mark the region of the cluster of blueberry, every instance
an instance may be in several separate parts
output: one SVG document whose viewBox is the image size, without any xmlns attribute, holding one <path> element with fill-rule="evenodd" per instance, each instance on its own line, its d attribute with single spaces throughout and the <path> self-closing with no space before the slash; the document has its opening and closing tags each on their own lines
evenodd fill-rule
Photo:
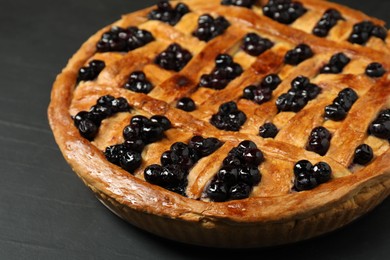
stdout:
<svg viewBox="0 0 390 260">
<path fill-rule="evenodd" d="M 326 10 L 322 17 L 321 18 L 313 29 L 313 34 L 319 37 L 326 37 L 331 29 L 336 25 L 339 20 L 344 20 L 340 12 L 336 10 L 331 8 L 331 9 Z"/>
<path fill-rule="evenodd" d="M 264 15 L 280 23 L 285 24 L 290 24 L 307 12 L 307 9 L 299 2 L 288 0 L 269 0 L 267 4 L 263 6 L 263 11 Z"/>
<path fill-rule="evenodd" d="M 124 52 L 133 50 L 141 47 L 155 40 L 153 36 L 149 31 L 139 29 L 136 27 L 129 27 L 126 29 L 117 26 L 113 26 L 111 30 L 103 34 L 101 39 L 97 44 L 97 52 L 112 52 L 110 51 L 118 52 Z"/>
<path fill-rule="evenodd" d="M 275 138 L 279 131 L 277 127 L 272 123 L 270 122 L 268 122 L 259 127 L 259 135 L 264 138 Z"/>
<path fill-rule="evenodd" d="M 232 57 L 227 54 L 219 54 L 215 60 L 215 67 L 211 73 L 202 75 L 200 79 L 199 86 L 219 90 L 224 88 L 234 79 L 239 76 L 243 73 L 243 69 L 239 64 L 234 62 Z"/>
<path fill-rule="evenodd" d="M 149 80 L 146 77 L 145 73 L 141 71 L 134 71 L 129 77 L 129 78 L 124 87 L 125 88 L 134 92 L 147 94 L 148 93 L 152 90 L 153 86 Z"/>
<path fill-rule="evenodd" d="M 258 1 L 256 0 L 222 0 L 221 3 L 223 5 L 232 5 L 240 7 L 250 8 Z"/>
<path fill-rule="evenodd" d="M 359 145 L 355 150 L 354 154 L 354 158 L 353 162 L 357 164 L 364 165 L 368 164 L 373 158 L 374 156 L 373 150 L 370 146 L 366 144 L 361 144 L 363 145 Z"/>
<path fill-rule="evenodd" d="M 350 62 L 350 58 L 348 57 L 343 53 L 338 53 L 334 55 L 333 55 L 330 60 L 328 64 L 325 65 L 321 68 L 320 73 L 327 74 L 336 74 L 341 73 L 346 65 Z"/>
<path fill-rule="evenodd" d="M 307 142 L 306 148 L 308 151 L 312 151 L 322 156 L 324 156 L 327 152 L 330 146 L 331 137 L 332 137 L 331 133 L 324 127 L 320 126 L 313 129 L 310 134 L 308 140 L 308 144 Z"/>
<path fill-rule="evenodd" d="M 288 111 L 299 112 L 309 101 L 314 99 L 320 94 L 321 90 L 317 85 L 310 83 L 310 81 L 307 77 L 299 76 L 291 82 L 291 86 L 290 90 L 286 93 L 280 95 L 276 101 L 276 105 L 279 111 Z"/>
<path fill-rule="evenodd" d="M 372 62 L 374 63 L 370 63 L 366 68 L 365 72 L 369 77 L 378 78 L 383 76 L 386 72 L 386 71 L 382 64 L 381 64 L 377 62 Z"/>
<path fill-rule="evenodd" d="M 183 69 L 192 58 L 192 53 L 187 50 L 183 48 L 178 44 L 177 43 L 173 43 L 168 46 L 167 49 L 160 53 L 155 59 L 155 64 L 156 64 L 163 68 L 167 70 L 170 70 L 178 72 Z"/>
<path fill-rule="evenodd" d="M 211 15 L 207 14 L 203 14 L 205 15 L 201 15 L 198 19 L 198 25 L 197 29 L 193 32 L 193 36 L 197 37 L 199 40 L 207 42 L 224 33 L 225 31 L 230 25 L 229 21 L 227 20 L 222 16 L 218 17 L 214 19 Z"/>
<path fill-rule="evenodd" d="M 324 162 L 319 162 L 314 165 L 307 160 L 300 160 L 295 164 L 294 169 L 294 176 L 295 174 L 294 182 L 294 190 L 299 191 L 310 190 L 316 187 L 321 184 L 328 182 L 331 178 L 332 170 L 328 164 Z"/>
<path fill-rule="evenodd" d="M 263 80 L 257 85 L 251 85 L 246 87 L 243 91 L 243 98 L 246 99 L 251 100 L 258 104 L 261 104 L 271 100 L 272 96 L 272 92 L 277 88 L 282 81 L 281 80 L 277 74 L 270 74 L 263 78 Z"/>
<path fill-rule="evenodd" d="M 207 156 L 213 153 L 222 146 L 222 142 L 215 138 L 204 138 L 201 136 L 195 136 L 189 141 L 188 145 L 182 142 L 177 142 L 171 145 L 170 150 L 164 152 L 160 159 L 162 165 L 154 164 L 147 167 L 144 172 L 144 177 L 147 182 L 157 185 L 169 190 L 185 196 L 185 190 L 187 186 L 189 170 L 202 158 Z"/>
<path fill-rule="evenodd" d="M 97 100 L 96 105 L 92 106 L 89 111 L 82 111 L 77 114 L 74 118 L 74 123 L 77 128 L 82 136 L 90 141 L 91 141 L 95 138 L 97 134 L 102 121 L 107 118 L 119 112 L 128 112 L 131 108 L 126 99 L 122 98 L 115 98 L 111 95 L 107 95 L 101 97 Z"/>
<path fill-rule="evenodd" d="M 130 125 L 123 130 L 123 134 L 125 141 L 124 143 L 110 146 L 105 149 L 105 158 L 112 163 L 121 167 L 128 172 L 132 173 L 141 166 L 142 160 L 141 154 L 145 146 L 146 145 L 157 141 L 163 138 L 164 134 L 164 131 L 168 130 L 171 126 L 170 121 L 164 116 L 156 115 L 149 119 L 143 116 L 135 116 L 131 118 Z"/>
<path fill-rule="evenodd" d="M 252 56 L 258 56 L 267 50 L 273 47 L 274 43 L 268 39 L 262 37 L 255 33 L 248 33 L 244 38 L 241 47 L 242 51 L 243 50 L 248 54 Z"/>
<path fill-rule="evenodd" d="M 284 62 L 287 64 L 292 65 L 297 65 L 309 58 L 313 57 L 314 54 L 310 47 L 311 46 L 309 46 L 305 44 L 299 44 L 293 49 L 288 51 L 285 56 L 284 58 Z"/>
<path fill-rule="evenodd" d="M 374 25 L 371 21 L 364 21 L 354 25 L 353 28 L 351 35 L 350 35 L 348 40 L 349 42 L 358 44 L 362 45 L 366 43 L 370 38 L 372 36 L 385 40 L 387 36 L 387 29 L 384 27 L 378 25 Z"/>
<path fill-rule="evenodd" d="M 213 125 L 217 128 L 221 130 L 232 131 L 239 131 L 241 127 L 245 122 L 247 118 L 245 114 L 240 110 L 238 108 L 236 103 L 232 101 L 231 102 L 227 102 L 221 105 L 219 108 L 218 112 L 211 117 L 210 122 Z"/>
<path fill-rule="evenodd" d="M 347 114 L 351 108 L 358 98 L 358 97 L 357 93 L 352 89 L 350 88 L 346 88 L 339 92 L 338 96 L 334 99 L 332 104 L 325 107 L 325 117 L 328 119 L 335 121 L 340 121 L 346 118 Z"/>
<path fill-rule="evenodd" d="M 105 67 L 105 62 L 100 60 L 93 60 L 89 62 L 88 66 L 83 67 L 81 68 L 80 69 L 78 73 L 77 82 L 86 81 L 88 81 L 96 79 L 100 73 Z"/>
<path fill-rule="evenodd" d="M 174 9 L 171 4 L 166 0 L 162 0 L 164 1 L 159 1 L 157 5 L 157 9 L 151 11 L 148 15 L 148 19 L 153 20 L 158 20 L 169 24 L 173 26 L 177 24 L 181 19 L 184 15 L 190 12 L 188 6 L 182 3 L 178 3 Z"/>
<path fill-rule="evenodd" d="M 224 160 L 222 167 L 214 178 L 206 188 L 205 193 L 208 198 L 213 201 L 220 202 L 231 200 L 236 200 L 248 198 L 254 186 L 260 182 L 261 178 L 261 174 L 258 168 L 260 164 L 264 161 L 264 154 L 259 150 L 254 142 L 247 140 L 241 142 L 238 146 L 232 149 Z"/>
<path fill-rule="evenodd" d="M 388 139 L 390 142 L 390 109 L 386 109 L 386 110 L 381 111 L 375 119 L 370 125 L 368 129 L 368 133 L 379 138 L 384 139 Z"/>
</svg>

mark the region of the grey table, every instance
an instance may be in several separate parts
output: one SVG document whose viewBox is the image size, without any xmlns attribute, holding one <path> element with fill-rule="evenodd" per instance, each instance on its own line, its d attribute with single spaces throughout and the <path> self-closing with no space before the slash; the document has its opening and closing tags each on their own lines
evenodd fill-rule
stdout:
<svg viewBox="0 0 390 260">
<path fill-rule="evenodd" d="M 0 0 L 0 216 L 0 259 L 202 259 L 210 257 L 215 254 L 221 258 L 233 257 L 238 258 L 254 256 L 262 259 L 271 257 L 310 259 L 390 259 L 390 200 L 386 201 L 370 214 L 341 230 L 313 240 L 284 247 L 253 250 L 219 250 L 195 247 L 181 244 L 153 236 L 126 223 L 114 215 L 98 202 L 92 194 L 76 176 L 67 165 L 55 143 L 49 127 L 46 114 L 52 82 L 71 56 L 87 38 L 100 28 L 118 19 L 120 15 L 153 4 L 151 0 L 138 1 L 78 0 L 37 0 L 33 1 L 21 0 Z M 338 2 L 363 10 L 369 14 L 389 21 L 390 2 L 378 0 L 364 1 L 338 0 Z"/>
</svg>

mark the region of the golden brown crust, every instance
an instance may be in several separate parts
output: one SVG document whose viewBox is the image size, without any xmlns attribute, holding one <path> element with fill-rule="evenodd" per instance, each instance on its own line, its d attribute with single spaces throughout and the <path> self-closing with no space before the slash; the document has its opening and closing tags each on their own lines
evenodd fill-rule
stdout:
<svg viewBox="0 0 390 260">
<path fill-rule="evenodd" d="M 368 211 L 389 195 L 390 159 L 389 145 L 367 136 L 366 129 L 379 110 L 390 104 L 389 73 L 377 81 L 364 76 L 363 68 L 372 61 L 380 62 L 389 70 L 389 52 L 378 42 L 370 41 L 366 47 L 353 45 L 345 41 L 333 41 L 346 34 L 336 29 L 327 39 L 320 39 L 307 33 L 301 22 L 297 22 L 288 27 L 261 15 L 261 10 L 256 6 L 251 10 L 237 7 L 221 6 L 218 1 L 184 0 L 193 12 L 185 17 L 175 28 L 156 21 L 147 21 L 146 16 L 151 8 L 127 15 L 115 24 L 122 26 L 136 26 L 151 31 L 158 40 L 146 46 L 126 54 L 111 53 L 95 54 L 97 41 L 110 26 L 101 30 L 87 41 L 72 58 L 54 83 L 48 114 L 55 138 L 65 158 L 75 172 L 97 195 L 108 206 L 123 218 L 149 231 L 169 238 L 196 244 L 212 246 L 248 247 L 280 244 L 309 238 L 333 230 L 350 222 Z M 120 114 L 109 120 L 103 122 L 101 132 L 92 143 L 81 137 L 70 116 L 82 110 L 87 110 L 93 105 L 97 98 L 106 94 L 125 97 L 134 108 L 132 114 L 153 115 L 158 114 L 165 115 L 172 121 L 174 128 L 168 131 L 166 140 L 147 147 L 143 153 L 144 162 L 134 176 L 107 161 L 102 153 L 104 147 L 122 142 L 121 132 L 131 115 Z M 265 154 L 266 162 L 260 167 L 264 178 L 248 199 L 218 203 L 199 200 L 206 185 L 231 147 L 246 139 L 252 139 Z M 175 141 L 187 141 L 195 134 L 218 137 L 226 144 L 214 154 L 201 160 L 189 174 L 188 198 L 143 181 L 143 170 L 148 165 L 158 162 L 159 157 Z M 246 70 L 222 91 L 196 88 L 200 75 L 211 71 L 216 54 L 225 52 L 234 53 L 241 38 L 249 31 L 255 31 L 277 42 L 277 46 L 255 58 L 242 54 L 235 56 Z M 279 113 L 274 105 L 276 97 L 288 90 L 290 80 L 303 73 L 312 79 L 335 52 L 344 52 L 353 60 L 342 75 L 319 75 L 314 82 L 322 87 L 324 94 L 298 113 Z M 310 191 L 291 193 L 292 167 L 299 159 L 307 159 L 313 162 L 324 161 L 330 164 L 334 172 L 333 180 Z M 239 133 L 219 131 L 208 122 L 211 114 L 217 110 L 222 101 L 236 100 L 240 109 L 251 116 Z M 201 42 L 189 34 L 189 26 L 202 13 L 222 15 L 234 23 L 223 35 L 207 43 Z M 324 122 L 320 111 L 333 100 L 339 91 L 349 84 L 353 84 L 360 97 L 350 112 L 346 120 L 340 123 Z M 169 42 L 177 42 L 192 50 L 195 58 L 178 74 L 163 70 L 152 64 L 153 58 L 166 47 Z M 258 81 L 271 72 L 278 73 L 284 79 L 282 84 L 275 90 L 272 101 L 257 107 L 251 102 L 239 98 L 244 87 Z M 329 153 L 324 158 L 304 149 L 306 139 L 312 128 L 325 123 L 334 135 Z M 301 1 L 315 11 L 307 13 L 302 19 L 313 19 L 329 7 L 339 9 L 349 20 L 344 23 L 351 24 L 363 20 L 370 20 L 378 24 L 382 22 L 350 9 L 322 1 L 305 0 Z M 156 88 L 148 95 L 132 93 L 122 88 L 129 74 L 135 70 L 144 70 Z M 375 147 L 375 160 L 366 167 L 351 171 L 348 167 L 351 163 L 353 149 L 362 142 L 378 143 Z M 295 67 L 282 65 L 284 52 L 302 42 L 311 46 L 316 56 Z M 75 89 L 78 70 L 93 58 L 103 59 L 107 66 L 96 81 L 82 83 Z M 271 119 L 281 130 L 276 139 L 263 139 L 257 136 L 258 126 Z M 175 100 L 184 96 L 191 96 L 201 109 L 188 113 L 174 108 Z M 230 241 L 231 234 L 239 236 L 246 234 L 255 241 L 243 238 Z M 173 231 L 168 232 L 162 226 L 168 223 Z M 365 86 L 355 84 L 361 81 Z"/>
</svg>

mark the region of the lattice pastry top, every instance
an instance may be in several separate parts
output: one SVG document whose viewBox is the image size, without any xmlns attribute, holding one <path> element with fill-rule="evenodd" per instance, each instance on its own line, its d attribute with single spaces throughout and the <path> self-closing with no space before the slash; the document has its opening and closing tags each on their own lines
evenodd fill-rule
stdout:
<svg viewBox="0 0 390 260">
<path fill-rule="evenodd" d="M 74 56 L 55 82 L 49 112 L 50 123 L 57 142 L 66 159 L 75 171 L 106 205 L 126 220 L 149 231 L 175 240 L 212 246 L 246 247 L 280 244 L 309 238 L 343 226 L 380 203 L 389 194 L 390 154 L 390 117 L 389 54 L 390 42 L 383 22 L 337 4 L 315 0 L 290 1 L 286 0 L 255 1 L 251 0 L 186 0 L 179 2 L 160 1 L 157 6 L 123 16 L 121 20 L 103 29 L 89 39 Z"/>
</svg>

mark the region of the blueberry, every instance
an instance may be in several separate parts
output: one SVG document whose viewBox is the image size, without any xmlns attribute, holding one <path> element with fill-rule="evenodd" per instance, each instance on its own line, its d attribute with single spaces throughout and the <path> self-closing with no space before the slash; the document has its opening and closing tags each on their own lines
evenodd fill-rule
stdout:
<svg viewBox="0 0 390 260">
<path fill-rule="evenodd" d="M 313 29 L 313 34 L 319 37 L 326 37 L 331 29 L 337 24 L 338 20 L 344 20 L 340 12 L 336 10 L 331 8 L 331 9 L 326 10 L 322 17 L 321 18 Z"/>
<path fill-rule="evenodd" d="M 256 86 L 252 85 L 251 85 L 244 88 L 243 93 L 243 97 L 244 99 L 253 100 L 254 98 L 254 92 L 256 88 Z"/>
<path fill-rule="evenodd" d="M 374 155 L 372 148 L 369 145 L 365 144 L 361 144 L 363 145 L 359 145 L 355 150 L 353 162 L 357 164 L 364 165 L 368 164 L 368 163 L 373 159 Z"/>
<path fill-rule="evenodd" d="M 380 119 L 376 119 L 370 124 L 369 128 L 369 132 L 370 134 L 382 139 L 389 139 L 390 137 L 390 120 Z"/>
<path fill-rule="evenodd" d="M 129 140 L 138 139 L 140 137 L 141 127 L 140 125 L 127 125 L 123 130 L 123 136 L 125 140 Z"/>
<path fill-rule="evenodd" d="M 133 125 L 143 126 L 144 124 L 148 124 L 150 122 L 148 118 L 144 116 L 140 115 L 135 115 L 137 116 L 133 116 L 130 121 L 130 124 Z"/>
<path fill-rule="evenodd" d="M 223 182 L 229 187 L 233 185 L 237 182 L 238 178 L 238 172 L 237 168 L 228 167 L 224 166 L 226 167 L 223 167 L 218 171 L 217 176 L 218 180 L 222 181 Z"/>
<path fill-rule="evenodd" d="M 103 34 L 96 47 L 98 52 L 109 52 L 113 51 L 118 52 L 130 51 L 143 46 L 149 43 L 154 40 L 153 36 L 149 31 L 141 30 L 135 27 L 130 27 L 126 29 L 120 27 L 114 26 L 111 30 Z"/>
<path fill-rule="evenodd" d="M 340 121 L 346 118 L 347 114 L 347 113 L 343 107 L 339 105 L 335 104 L 332 104 L 325 107 L 325 117 L 334 121 Z"/>
<path fill-rule="evenodd" d="M 339 93 L 337 98 L 333 101 L 336 105 L 340 105 L 341 106 L 347 111 L 349 111 L 354 103 L 357 101 L 358 97 L 357 93 L 352 89 L 350 88 L 346 88 L 339 92 Z"/>
<path fill-rule="evenodd" d="M 211 201 L 220 202 L 226 201 L 228 198 L 228 190 L 225 183 L 221 181 L 217 180 L 213 180 L 207 187 L 206 190 L 206 194 L 207 196 Z"/>
<path fill-rule="evenodd" d="M 225 88 L 228 84 L 231 81 L 242 74 L 243 70 L 239 64 L 234 62 L 232 57 L 227 54 L 221 54 L 216 57 L 215 62 L 216 65 L 214 69 L 210 74 L 206 74 L 202 75 L 199 84 L 200 86 L 219 90 Z"/>
<path fill-rule="evenodd" d="M 81 120 L 78 124 L 78 128 L 79 132 L 81 135 L 82 136 L 88 140 L 91 141 L 95 138 L 99 130 L 98 126 L 92 121 L 88 119 L 83 119 L 85 120 Z"/>
<path fill-rule="evenodd" d="M 192 34 L 200 40 L 203 41 L 207 42 L 224 33 L 225 31 L 230 25 L 229 21 L 227 21 L 224 17 L 220 16 L 220 17 L 214 19 L 211 15 L 207 14 L 203 14 L 205 15 L 201 15 L 198 19 L 198 26 L 197 28 Z"/>
<path fill-rule="evenodd" d="M 352 43 L 363 45 L 369 40 L 371 36 L 377 37 L 383 40 L 385 40 L 387 36 L 387 31 L 384 27 L 376 25 L 375 25 L 370 21 L 364 21 L 354 25 L 353 30 L 348 40 Z"/>
<path fill-rule="evenodd" d="M 242 153 L 246 150 L 256 149 L 257 147 L 257 146 L 253 141 L 249 140 L 245 140 L 241 142 L 240 142 L 238 146 L 237 145 L 238 150 Z"/>
<path fill-rule="evenodd" d="M 305 174 L 309 174 L 312 170 L 313 165 L 307 160 L 301 160 L 297 162 L 294 167 L 294 175 L 297 176 L 303 173 Z"/>
<path fill-rule="evenodd" d="M 304 44 L 300 44 L 293 49 L 287 52 L 284 59 L 285 63 L 291 65 L 297 65 L 307 59 L 311 58 L 314 54 L 310 47 L 308 45 Z"/>
<path fill-rule="evenodd" d="M 272 123 L 265 123 L 264 125 L 260 126 L 259 131 L 259 135 L 264 138 L 273 138 L 278 134 L 278 130 L 276 126 Z"/>
<path fill-rule="evenodd" d="M 111 101 L 111 107 L 114 112 L 126 112 L 130 111 L 131 108 L 128 102 L 125 98 L 121 97 L 118 98 Z"/>
<path fill-rule="evenodd" d="M 264 156 L 262 152 L 258 149 L 256 148 L 252 148 L 254 149 L 248 149 L 243 152 L 242 157 L 246 165 L 253 166 L 258 166 L 264 160 Z"/>
<path fill-rule="evenodd" d="M 164 129 L 160 124 L 156 123 L 149 122 L 147 123 L 142 125 L 141 131 L 140 132 L 140 136 L 143 141 L 147 144 L 156 142 L 160 140 L 164 137 Z"/>
<path fill-rule="evenodd" d="M 309 174 L 300 174 L 294 178 L 294 187 L 297 191 L 301 191 L 310 190 L 318 186 L 317 180 L 315 179 L 313 175 Z"/>
<path fill-rule="evenodd" d="M 100 60 L 92 60 L 87 67 L 82 67 L 79 71 L 78 75 L 77 82 L 84 81 L 88 81 L 96 79 L 100 73 L 105 67 L 105 62 Z"/>
<path fill-rule="evenodd" d="M 174 43 L 170 45 L 169 44 L 168 48 L 161 53 L 156 57 L 154 63 L 167 70 L 172 70 L 178 72 L 183 69 L 192 58 L 192 54 L 187 50 L 183 48 L 179 45 L 176 43 Z"/>
<path fill-rule="evenodd" d="M 180 161 L 180 157 L 176 154 L 170 150 L 168 151 L 166 151 L 162 154 L 160 159 L 161 165 L 165 166 L 173 164 L 178 164 Z"/>
<path fill-rule="evenodd" d="M 165 131 L 171 128 L 171 124 L 170 120 L 166 117 L 161 115 L 155 115 L 150 118 L 150 120 L 152 123 L 156 123 L 160 125 Z"/>
<path fill-rule="evenodd" d="M 155 164 L 148 166 L 144 171 L 144 177 L 147 182 L 154 184 L 159 184 L 160 179 L 162 171 L 164 170 L 163 167 L 157 164 Z"/>
<path fill-rule="evenodd" d="M 331 178 L 332 169 L 331 168 L 327 163 L 323 162 L 319 162 L 313 166 L 312 171 L 313 176 L 316 180 L 317 184 L 321 184 L 329 181 Z"/>
<path fill-rule="evenodd" d="M 254 33 L 248 33 L 244 38 L 241 47 L 242 51 L 243 50 L 248 54 L 252 56 L 258 56 L 274 46 L 274 43 L 273 43 L 268 39 L 260 37 L 258 34 Z"/>
<path fill-rule="evenodd" d="M 118 165 L 119 165 L 119 161 L 125 152 L 126 148 L 121 144 L 117 145 L 115 145 L 107 147 L 105 150 L 104 154 L 107 160 L 112 163 Z"/>
<path fill-rule="evenodd" d="M 235 102 L 229 102 L 222 104 L 219 109 L 218 113 L 213 115 L 210 120 L 210 123 L 219 129 L 229 131 L 239 131 L 241 127 L 245 122 L 246 120 L 246 116 L 242 111 L 238 110 L 237 106 Z"/>
<path fill-rule="evenodd" d="M 322 156 L 324 156 L 327 152 L 330 146 L 331 135 L 329 131 L 326 128 L 322 127 L 317 127 L 312 130 L 312 131 L 309 137 L 309 139 L 308 143 L 306 147 L 307 150 L 312 151 Z"/>
<path fill-rule="evenodd" d="M 277 74 L 270 74 L 265 77 L 264 78 L 261 82 L 261 86 L 265 88 L 270 88 L 271 90 L 275 90 L 280 84 L 282 82 L 280 78 Z"/>
<path fill-rule="evenodd" d="M 310 136 L 313 137 L 318 137 L 318 138 L 330 140 L 332 135 L 331 134 L 325 127 L 320 126 L 315 128 L 311 131 L 311 132 Z"/>
<path fill-rule="evenodd" d="M 241 160 L 236 156 L 232 154 L 228 155 L 223 161 L 223 165 L 229 167 L 240 167 L 242 164 Z"/>
<path fill-rule="evenodd" d="M 135 170 L 140 167 L 140 166 L 142 162 L 142 158 L 140 154 L 140 153 L 133 151 L 126 151 L 120 158 L 119 163 L 122 168 L 131 173 L 134 173 Z"/>
<path fill-rule="evenodd" d="M 145 146 L 145 144 L 142 140 L 138 138 L 133 138 L 135 139 L 129 139 L 125 141 L 123 145 L 129 150 L 141 153 L 143 150 Z"/>
<path fill-rule="evenodd" d="M 157 5 L 157 9 L 152 10 L 148 15 L 149 20 L 158 20 L 169 24 L 173 26 L 177 24 L 181 19 L 184 15 L 190 12 L 188 6 L 182 3 L 177 4 L 175 8 L 173 8 L 169 2 L 170 1 L 160 1 Z"/>
<path fill-rule="evenodd" d="M 249 185 L 253 186 L 258 184 L 261 180 L 261 174 L 258 168 L 256 167 L 249 167 L 245 166 L 247 167 L 241 167 L 239 170 L 238 178 L 240 182 L 243 182 Z"/>
<path fill-rule="evenodd" d="M 186 174 L 181 168 L 176 165 L 169 165 L 165 167 L 163 167 L 159 165 L 151 165 L 146 168 L 144 172 L 144 176 L 146 181 L 153 184 L 166 188 L 171 188 L 179 186 L 183 180 L 186 175 Z"/>
<path fill-rule="evenodd" d="M 255 88 L 253 92 L 254 98 L 253 96 L 253 101 L 258 104 L 262 104 L 272 99 L 272 90 L 268 87 L 257 87 L 259 88 Z"/>
<path fill-rule="evenodd" d="M 245 183 L 238 183 L 230 188 L 229 193 L 230 196 L 229 197 L 230 200 L 238 200 L 248 198 L 252 190 L 252 187 L 249 185 Z"/>
<path fill-rule="evenodd" d="M 190 112 L 196 110 L 196 105 L 194 101 L 191 98 L 185 97 L 183 98 L 182 98 L 177 101 L 176 108 L 180 109 L 184 111 Z"/>
<path fill-rule="evenodd" d="M 147 94 L 148 93 L 152 90 L 153 87 L 151 83 L 146 79 L 146 75 L 141 71 L 134 71 L 130 76 L 128 82 L 124 85 L 125 88 L 134 92 Z"/>
<path fill-rule="evenodd" d="M 240 7 L 251 8 L 256 2 L 256 0 L 222 0 L 221 3 L 223 5 L 232 5 Z"/>
<path fill-rule="evenodd" d="M 307 12 L 307 9 L 303 7 L 303 5 L 299 2 L 294 2 L 290 0 L 269 0 L 267 4 L 263 6 L 263 11 L 264 15 L 280 23 L 285 24 L 290 24 Z"/>
<path fill-rule="evenodd" d="M 338 53 L 334 55 L 333 55 L 330 60 L 328 64 L 325 65 L 321 68 L 320 73 L 327 74 L 337 74 L 342 72 L 345 66 L 349 64 L 350 60 L 349 56 L 348 58 L 344 53 Z"/>
<path fill-rule="evenodd" d="M 386 72 L 386 71 L 383 66 L 383 65 L 377 62 L 372 62 L 374 63 L 369 64 L 366 69 L 366 75 L 368 75 L 370 77 L 375 77 L 373 78 L 382 77 Z"/>
<path fill-rule="evenodd" d="M 216 138 L 207 138 L 205 139 L 204 139 L 201 146 L 197 149 L 194 148 L 199 154 L 201 157 L 205 157 L 213 153 L 219 148 L 222 146 L 222 142 Z"/>
</svg>

